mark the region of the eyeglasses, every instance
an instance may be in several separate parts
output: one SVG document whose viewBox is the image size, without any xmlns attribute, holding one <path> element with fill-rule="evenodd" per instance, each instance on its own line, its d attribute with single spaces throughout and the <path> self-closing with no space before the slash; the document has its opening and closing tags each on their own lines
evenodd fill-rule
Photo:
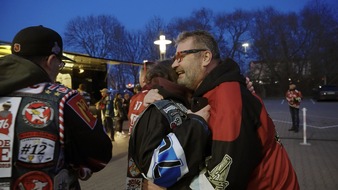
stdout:
<svg viewBox="0 0 338 190">
<path fill-rule="evenodd" d="M 64 68 L 65 64 L 62 60 L 59 65 L 59 71 L 60 71 Z"/>
<path fill-rule="evenodd" d="M 196 53 L 203 51 L 209 50 L 207 49 L 189 49 L 191 50 L 186 50 L 178 52 L 176 52 L 176 53 L 172 58 L 173 62 L 177 60 L 179 62 L 181 62 L 184 57 L 189 54 Z"/>
</svg>

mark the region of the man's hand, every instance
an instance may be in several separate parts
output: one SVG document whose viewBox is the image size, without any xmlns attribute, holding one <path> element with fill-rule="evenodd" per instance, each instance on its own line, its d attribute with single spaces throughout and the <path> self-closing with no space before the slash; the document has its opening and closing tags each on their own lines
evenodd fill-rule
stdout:
<svg viewBox="0 0 338 190">
<path fill-rule="evenodd" d="M 162 100 L 163 98 L 163 96 L 159 94 L 159 93 L 158 89 L 151 89 L 151 91 L 150 89 L 144 98 L 143 105 L 146 107 L 150 105 L 152 103 L 158 100 Z"/>
<path fill-rule="evenodd" d="M 166 190 L 166 188 L 158 186 L 150 181 L 145 179 L 143 180 L 142 189 L 145 190 Z"/>
<path fill-rule="evenodd" d="M 246 77 L 246 80 L 247 88 L 251 93 L 255 93 L 255 91 L 252 83 L 248 77 Z"/>
</svg>

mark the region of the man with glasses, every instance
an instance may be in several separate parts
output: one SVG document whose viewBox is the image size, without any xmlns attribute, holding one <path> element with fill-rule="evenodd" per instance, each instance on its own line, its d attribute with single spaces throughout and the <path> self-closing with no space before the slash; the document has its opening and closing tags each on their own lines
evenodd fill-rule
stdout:
<svg viewBox="0 0 338 190">
<path fill-rule="evenodd" d="M 0 58 L 0 105 L 6 102 L 12 103 L 9 110 L 14 117 L 0 118 L 0 129 L 5 128 L 7 130 L 0 130 L 0 161 L 1 165 L 0 180 L 0 186 L 6 189 L 30 189 L 34 188 L 53 189 L 80 189 L 78 179 L 87 180 L 93 172 L 97 172 L 104 168 L 112 156 L 112 143 L 104 131 L 102 125 L 91 113 L 82 96 L 76 91 L 56 83 L 56 77 L 64 65 L 63 58 L 63 44 L 61 36 L 53 30 L 42 26 L 35 26 L 22 29 L 17 33 L 13 40 L 11 50 L 13 54 Z"/>
<path fill-rule="evenodd" d="M 206 168 L 194 179 L 190 185 L 190 189 L 248 189 L 252 190 L 261 189 L 290 189 L 297 190 L 299 187 L 296 174 L 289 159 L 286 151 L 282 145 L 276 133 L 275 127 L 273 122 L 269 116 L 261 99 L 247 89 L 245 79 L 240 73 L 239 65 L 231 59 L 221 60 L 217 42 L 210 34 L 204 31 L 193 31 L 191 32 L 184 32 L 179 35 L 176 41 L 177 48 L 172 67 L 178 75 L 178 84 L 182 85 L 194 91 L 192 98 L 198 98 L 203 97 L 208 99 L 208 102 L 211 107 L 208 124 L 212 133 L 211 156 L 206 158 Z M 155 184 L 149 183 L 149 187 Z"/>
</svg>

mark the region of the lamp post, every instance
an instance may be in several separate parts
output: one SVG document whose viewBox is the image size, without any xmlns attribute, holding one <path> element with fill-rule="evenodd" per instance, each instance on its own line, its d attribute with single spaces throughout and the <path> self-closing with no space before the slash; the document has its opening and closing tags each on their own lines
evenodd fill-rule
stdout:
<svg viewBox="0 0 338 190">
<path fill-rule="evenodd" d="M 171 41 L 170 40 L 166 40 L 165 37 L 165 35 L 160 35 L 159 40 L 154 41 L 154 44 L 159 45 L 160 55 L 160 60 L 164 60 L 165 58 L 166 49 L 166 45 L 171 44 Z"/>
<path fill-rule="evenodd" d="M 244 43 L 243 42 L 242 47 L 244 47 L 244 51 L 246 55 L 247 52 L 247 47 L 249 47 L 249 43 Z"/>
<path fill-rule="evenodd" d="M 244 57 L 243 68 L 241 69 L 246 70 L 247 70 L 247 69 L 249 66 L 248 59 L 247 48 L 249 47 L 249 43 L 245 42 L 247 43 L 243 43 L 242 46 L 243 48 L 244 46 Z"/>
<path fill-rule="evenodd" d="M 244 43 L 243 42 L 242 47 L 244 47 L 244 51 L 245 59 L 248 57 L 247 52 L 247 48 L 249 47 L 249 43 Z"/>
</svg>

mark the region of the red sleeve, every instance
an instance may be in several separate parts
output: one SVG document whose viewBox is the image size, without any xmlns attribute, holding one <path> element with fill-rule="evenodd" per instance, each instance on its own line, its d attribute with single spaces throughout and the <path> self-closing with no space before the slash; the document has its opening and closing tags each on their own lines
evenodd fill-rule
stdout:
<svg viewBox="0 0 338 190">
<path fill-rule="evenodd" d="M 213 135 L 213 140 L 232 141 L 236 139 L 240 133 L 240 129 L 242 117 L 242 102 L 241 98 L 240 87 L 238 83 L 222 83 L 218 88 L 217 86 L 217 91 L 210 91 L 205 95 L 208 99 L 211 107 L 211 112 L 209 120 L 209 127 L 211 128 Z M 223 131 L 227 131 L 226 133 Z"/>
</svg>

